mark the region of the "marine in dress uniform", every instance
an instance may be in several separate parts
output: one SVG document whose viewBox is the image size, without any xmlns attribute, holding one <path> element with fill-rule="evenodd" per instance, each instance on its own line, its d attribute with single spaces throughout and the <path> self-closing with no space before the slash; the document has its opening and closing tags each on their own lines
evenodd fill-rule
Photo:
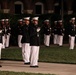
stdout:
<svg viewBox="0 0 76 75">
<path fill-rule="evenodd" d="M 31 20 L 33 20 L 33 24 L 31 25 L 30 26 L 30 39 L 31 53 L 31 58 L 30 67 L 38 67 L 38 61 L 39 55 L 40 41 L 40 28 L 38 22 L 38 18 L 40 17 L 35 17 Z"/>
<path fill-rule="evenodd" d="M 1 55 L 2 43 L 2 37 L 3 33 L 2 32 L 2 28 L 0 24 L 0 58 L 1 60 Z M 1 65 L 0 63 L 0 67 L 3 67 Z"/>
<path fill-rule="evenodd" d="M 31 17 L 25 17 L 24 19 L 24 23 L 22 27 L 22 41 L 21 39 L 22 47 L 22 54 L 24 62 L 24 64 L 30 64 L 30 35 L 29 30 L 30 20 L 29 22 L 30 18 Z"/>
<path fill-rule="evenodd" d="M 69 29 L 69 40 L 70 48 L 68 49 L 73 50 L 74 49 L 75 41 L 76 31 L 75 18 L 74 16 L 73 19 L 72 17 L 70 22 Z"/>
<path fill-rule="evenodd" d="M 57 25 L 57 21 L 54 21 L 54 26 L 52 30 L 53 35 L 54 39 L 53 38 L 53 42 L 56 46 L 58 43 L 58 33 L 57 29 L 58 31 Z"/>
<path fill-rule="evenodd" d="M 63 45 L 63 41 L 64 31 L 65 30 L 62 23 L 62 20 L 59 20 L 58 23 L 58 45 L 61 46 Z"/>
<path fill-rule="evenodd" d="M 6 41 L 5 32 L 5 19 L 1 19 L 1 23 L 3 35 L 2 37 L 2 41 L 3 47 L 1 48 L 5 49 L 5 39 Z"/>
<path fill-rule="evenodd" d="M 48 47 L 50 44 L 50 40 L 51 32 L 51 28 L 49 22 L 49 20 L 45 20 L 44 23 L 44 45 Z"/>
<path fill-rule="evenodd" d="M 5 30 L 6 34 L 5 32 L 6 37 L 5 46 L 6 47 L 8 48 L 9 46 L 10 38 L 11 32 L 11 28 L 9 23 L 9 19 L 5 19 L 5 26 L 6 24 Z"/>
<path fill-rule="evenodd" d="M 18 45 L 21 49 L 22 45 L 21 41 L 22 37 L 22 29 L 23 23 L 23 19 L 19 19 L 18 22 Z"/>
</svg>

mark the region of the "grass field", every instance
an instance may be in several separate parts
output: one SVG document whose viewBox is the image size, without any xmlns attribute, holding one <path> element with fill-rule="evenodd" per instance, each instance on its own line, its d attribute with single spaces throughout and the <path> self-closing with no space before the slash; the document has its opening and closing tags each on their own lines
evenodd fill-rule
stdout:
<svg viewBox="0 0 76 75">
<path fill-rule="evenodd" d="M 76 48 L 73 50 L 69 50 L 69 46 L 60 47 L 56 46 L 52 46 L 48 47 L 41 46 L 40 50 L 39 59 L 40 62 L 44 62 L 55 63 L 61 63 L 72 64 L 76 64 Z M 2 52 L 2 60 L 6 60 L 4 59 L 9 60 L 18 60 L 16 61 L 20 60 L 21 62 L 22 58 L 22 54 L 20 53 L 22 53 L 20 48 L 16 47 L 11 47 L 9 48 L 3 49 Z"/>
<path fill-rule="evenodd" d="M 4 71 L 0 71 L 0 75 L 55 75 L 53 74 L 42 74 L 38 73 L 38 74 L 33 73 L 29 73 L 19 72 L 12 72 Z"/>
</svg>

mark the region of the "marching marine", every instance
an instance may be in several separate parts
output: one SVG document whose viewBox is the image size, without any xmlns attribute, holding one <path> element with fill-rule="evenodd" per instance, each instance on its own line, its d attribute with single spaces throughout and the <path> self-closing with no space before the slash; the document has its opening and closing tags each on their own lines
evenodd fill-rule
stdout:
<svg viewBox="0 0 76 75">
<path fill-rule="evenodd" d="M 69 40 L 70 48 L 68 49 L 73 50 L 74 49 L 75 41 L 76 31 L 75 18 L 74 16 L 72 19 L 71 17 L 69 28 Z"/>
<path fill-rule="evenodd" d="M 6 24 L 5 29 L 5 38 L 6 36 L 5 47 L 7 47 L 8 49 L 9 45 L 11 32 L 11 28 L 9 23 L 9 19 L 5 19 L 5 26 Z"/>
<path fill-rule="evenodd" d="M 61 47 L 63 45 L 63 41 L 64 31 L 65 30 L 62 23 L 62 20 L 59 20 L 58 23 L 58 45 Z"/>
<path fill-rule="evenodd" d="M 57 21 L 54 21 L 54 26 L 52 30 L 53 38 L 54 36 L 53 42 L 56 46 L 58 43 L 58 32 Z"/>
<path fill-rule="evenodd" d="M 31 56 L 30 67 L 34 67 L 34 68 L 38 67 L 38 62 L 39 56 L 40 42 L 40 28 L 38 22 L 38 18 L 40 17 L 33 17 L 32 19 L 33 21 L 33 23 L 34 24 L 30 25 L 30 40 L 31 52 Z"/>
<path fill-rule="evenodd" d="M 51 30 L 50 24 L 49 20 L 45 20 L 44 23 L 44 28 L 43 26 L 44 30 L 44 44 L 46 47 L 50 46 L 50 42 Z"/>
<path fill-rule="evenodd" d="M 5 49 L 5 39 L 6 41 L 5 32 L 5 19 L 1 19 L 1 23 L 3 35 L 2 38 L 2 44 L 3 44 L 2 48 Z"/>
<path fill-rule="evenodd" d="M 0 24 L 0 60 L 1 60 L 1 55 L 2 43 L 2 37 L 3 33 L 2 30 L 2 26 Z M 1 67 L 2 67 L 1 63 L 0 66 Z M 1 62 L 1 61 L 0 61 L 0 62 Z"/>
<path fill-rule="evenodd" d="M 29 31 L 30 21 L 30 17 L 25 17 L 23 22 L 24 22 L 23 26 L 22 27 L 22 41 L 21 39 L 22 47 L 22 54 L 24 62 L 24 64 L 30 64 L 30 35 Z"/>
<path fill-rule="evenodd" d="M 21 49 L 22 45 L 21 41 L 22 39 L 22 29 L 23 23 L 23 19 L 19 19 L 18 22 L 18 28 L 17 26 L 18 30 L 18 45 Z"/>
</svg>

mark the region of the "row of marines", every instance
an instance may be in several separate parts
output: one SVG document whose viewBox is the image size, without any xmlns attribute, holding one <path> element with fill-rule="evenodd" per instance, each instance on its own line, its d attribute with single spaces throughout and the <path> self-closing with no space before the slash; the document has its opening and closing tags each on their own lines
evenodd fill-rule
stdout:
<svg viewBox="0 0 76 75">
<path fill-rule="evenodd" d="M 62 46 L 63 44 L 63 38 L 65 30 L 63 26 L 63 22 L 62 20 L 54 21 L 54 25 L 52 29 L 50 23 L 48 19 L 45 20 L 43 25 L 41 26 L 43 27 L 40 27 L 38 21 L 39 17 L 36 17 L 32 18 L 31 23 L 30 22 L 30 17 L 25 17 L 24 19 L 20 19 L 19 18 L 17 27 L 18 29 L 18 46 L 21 47 L 22 47 L 22 55 L 24 62 L 24 64 L 30 64 L 30 67 L 38 67 L 39 50 L 40 46 L 40 32 L 43 28 L 44 38 L 44 42 L 45 46 L 49 46 L 50 44 L 50 38 L 51 34 L 54 36 L 53 41 L 54 44 L 59 44 L 57 45 Z M 3 19 L 1 20 L 0 31 L 0 59 L 1 57 L 1 48 L 9 47 L 9 42 L 11 31 L 10 24 L 9 26 L 9 22 L 8 20 L 10 19 Z M 68 26 L 69 34 L 68 33 L 69 38 L 70 50 L 73 50 L 74 48 L 75 39 L 76 31 L 75 18 L 73 18 L 75 17 L 71 18 Z M 3 25 L 3 22 L 7 23 Z M 7 41 L 5 44 L 6 39 Z"/>
<path fill-rule="evenodd" d="M 0 21 L 1 21 L 0 28 L 0 60 L 1 58 L 1 50 L 2 48 L 5 49 L 5 47 L 9 47 L 10 32 L 11 30 L 9 23 L 9 19 L 3 19 L 1 20 Z M 1 64 L 0 67 L 2 67 Z"/>
<path fill-rule="evenodd" d="M 70 48 L 68 49 L 73 50 L 74 48 L 75 39 L 72 37 L 75 37 L 76 33 L 76 28 L 75 21 L 75 17 L 72 18 L 71 18 L 69 22 L 68 27 L 65 31 L 65 29 L 63 25 L 63 21 L 62 20 L 54 21 L 54 24 L 51 28 L 50 21 L 47 19 L 45 20 L 43 24 L 40 28 L 42 31 L 41 35 L 44 34 L 44 44 L 46 47 L 50 46 L 50 36 L 51 38 L 53 34 L 53 43 L 59 45 L 60 47 L 63 46 L 63 38 L 67 30 L 69 39 Z M 18 29 L 19 29 L 18 33 L 19 31 L 18 42 L 19 47 L 22 47 L 21 41 L 22 37 L 21 28 L 21 24 L 23 24 L 23 20 L 21 18 L 19 21 L 19 25 L 18 23 L 19 27 Z M 43 39 L 43 38 L 42 37 L 42 39 Z"/>
<path fill-rule="evenodd" d="M 26 22 L 24 23 L 22 23 L 21 29 L 21 31 L 19 27 L 19 33 L 23 34 L 22 35 L 22 41 L 21 39 L 22 47 L 22 55 L 24 62 L 24 64 L 30 64 L 30 67 L 38 67 L 38 62 L 39 50 L 40 46 L 39 48 L 40 44 L 39 36 L 40 28 L 38 24 L 38 18 L 40 17 L 35 17 L 32 19 L 32 23 L 30 26 L 30 20 L 29 22 L 30 18 L 31 17 L 26 17 L 24 21 Z M 4 27 L 0 25 L 0 46 L 1 44 L 0 50 L 3 46 L 3 39 L 2 41 L 4 34 L 3 36 L 4 33 L 3 28 Z M 1 51 L 0 53 L 0 58 L 1 56 Z M 4 30 L 6 28 L 5 26 Z M 0 67 L 2 67 L 1 64 Z M 8 38 L 7 36 L 6 38 Z M 21 25 L 21 22 L 20 23 Z"/>
<path fill-rule="evenodd" d="M 47 19 L 45 20 L 43 25 L 41 27 L 37 26 L 35 26 L 37 23 L 38 25 L 38 19 L 36 19 L 36 21 L 32 19 L 31 23 L 32 21 L 31 25 L 29 22 L 30 26 L 29 24 L 30 36 L 30 42 L 31 50 L 37 53 L 32 54 L 35 55 L 31 58 L 34 58 L 35 57 L 38 62 L 39 49 L 40 43 L 39 45 L 40 41 L 41 40 L 36 40 L 40 38 L 39 34 L 42 29 L 43 29 L 44 38 L 44 42 L 45 46 L 49 46 L 50 44 L 50 36 L 53 35 L 54 37 L 54 41 L 53 39 L 54 44 L 58 44 L 60 46 L 64 45 L 63 44 L 63 38 L 65 30 L 64 26 L 63 25 L 63 21 L 62 20 L 54 21 L 54 27 L 52 28 L 50 24 L 50 21 Z M 68 49 L 73 50 L 74 48 L 75 38 L 76 32 L 75 17 L 73 17 L 72 19 L 71 17 L 68 27 L 69 35 L 68 33 L 70 48 Z M 27 49 L 30 47 L 27 47 L 29 46 L 25 47 L 26 45 L 25 43 L 27 42 L 23 40 L 25 40 L 25 35 L 27 35 L 27 32 L 25 30 L 27 29 L 24 29 L 28 26 L 26 26 L 26 22 L 25 23 L 25 25 L 18 29 L 21 29 L 19 30 L 20 32 L 22 27 L 22 34 L 21 36 L 21 31 L 19 37 L 18 36 L 19 39 L 19 47 L 23 46 L 22 47 L 23 54 L 25 49 L 26 48 L 27 53 L 26 51 L 27 54 L 24 54 L 28 56 L 26 56 L 27 58 L 26 59 L 30 57 L 27 55 L 30 55 L 30 51 L 29 50 L 27 51 Z M 26 17 L 23 21 L 21 18 L 19 21 L 20 25 L 19 28 L 21 25 L 21 23 L 22 25 L 24 20 L 26 21 L 26 19 Z M 25 64 L 27 63 L 25 62 L 31 62 L 28 60 L 29 61 L 24 60 Z M 33 37 L 33 35 L 36 35 L 36 37 Z M 30 22 L 30 19 L 27 20 Z M 21 42 L 20 40 L 21 38 Z M 37 67 L 36 65 L 35 67 Z M 34 23 L 34 26 L 33 24 Z M 28 37 L 27 38 L 28 40 Z M 34 61 L 35 63 L 35 60 Z"/>
</svg>

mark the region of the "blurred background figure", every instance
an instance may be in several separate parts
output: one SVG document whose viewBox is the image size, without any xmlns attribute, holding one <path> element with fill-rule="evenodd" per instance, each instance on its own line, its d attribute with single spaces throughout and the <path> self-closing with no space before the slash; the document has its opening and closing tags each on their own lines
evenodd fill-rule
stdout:
<svg viewBox="0 0 76 75">
<path fill-rule="evenodd" d="M 11 29 L 9 21 L 9 19 L 5 19 L 5 38 L 6 36 L 5 47 L 8 48 L 9 47 L 10 37 L 11 33 Z"/>
<path fill-rule="evenodd" d="M 50 40 L 51 32 L 51 28 L 49 20 L 48 19 L 44 21 L 44 28 L 43 26 L 44 34 L 44 44 L 46 47 L 50 46 Z"/>
<path fill-rule="evenodd" d="M 0 24 L 0 61 L 1 59 L 1 55 L 2 43 L 2 37 L 3 33 L 2 30 L 2 26 Z M 0 63 L 0 67 L 3 67 L 1 65 Z"/>
<path fill-rule="evenodd" d="M 28 64 L 26 65 L 30 64 L 30 32 L 29 28 L 30 24 L 30 17 L 25 17 L 23 22 L 22 31 L 22 41 L 21 39 L 22 47 L 22 57 L 23 55 L 24 64 Z"/>
<path fill-rule="evenodd" d="M 76 30 L 75 17 L 74 17 L 72 18 L 71 18 L 69 26 L 69 40 L 70 48 L 68 49 L 73 50 L 74 48 L 75 42 Z"/>
<path fill-rule="evenodd" d="M 22 39 L 22 29 L 23 23 L 23 19 L 19 19 L 18 22 L 18 28 L 17 26 L 18 30 L 18 45 L 21 49 L 22 45 L 21 41 Z"/>
<path fill-rule="evenodd" d="M 58 43 L 58 28 L 57 23 L 58 25 L 57 21 L 54 21 L 54 26 L 52 30 L 53 38 L 54 36 L 53 42 L 56 46 Z"/>
<path fill-rule="evenodd" d="M 60 47 L 63 46 L 63 42 L 64 30 L 65 30 L 63 26 L 62 20 L 59 20 L 58 23 L 58 44 Z"/>
<path fill-rule="evenodd" d="M 6 31 L 5 28 L 5 19 L 1 19 L 1 23 L 3 35 L 2 37 L 2 41 L 3 47 L 1 48 L 5 49 L 5 43 L 6 39 L 5 32 Z"/>
</svg>

